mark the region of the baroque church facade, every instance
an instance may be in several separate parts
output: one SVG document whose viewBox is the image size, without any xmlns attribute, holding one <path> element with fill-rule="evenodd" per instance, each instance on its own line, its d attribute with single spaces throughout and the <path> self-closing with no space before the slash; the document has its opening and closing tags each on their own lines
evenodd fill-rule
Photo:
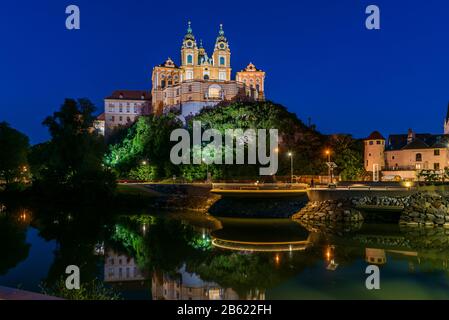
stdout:
<svg viewBox="0 0 449 320">
<path fill-rule="evenodd" d="M 230 45 L 221 24 L 216 38 L 212 56 L 208 55 L 201 40 L 198 43 L 189 21 L 186 33 L 182 41 L 179 66 L 170 57 L 162 64 L 154 67 L 152 71 L 152 91 L 124 90 L 117 90 L 104 99 L 104 113 L 99 116 L 96 122 L 96 128 L 107 135 L 115 128 L 132 124 L 140 115 L 156 114 L 160 115 L 174 110 L 179 113 L 182 121 L 189 116 L 197 114 L 203 107 L 212 107 L 223 101 L 232 101 L 238 99 L 245 99 L 257 101 L 265 101 L 265 72 L 257 68 L 254 64 L 250 63 L 242 70 L 236 73 L 235 79 L 232 79 L 231 54 Z"/>
<path fill-rule="evenodd" d="M 214 106 L 224 100 L 230 101 L 239 97 L 247 97 L 254 100 L 264 100 L 265 72 L 256 68 L 251 62 L 244 70 L 236 73 L 236 79 L 232 80 L 231 55 L 230 45 L 221 24 L 215 43 L 213 52 L 210 57 L 204 48 L 202 41 L 198 43 L 193 33 L 190 22 L 182 42 L 180 58 L 181 64 L 177 66 L 170 57 L 162 64 L 154 67 L 152 75 L 152 108 L 154 113 L 161 114 L 175 109 L 179 111 L 184 117 L 198 113 L 204 107 Z"/>
</svg>

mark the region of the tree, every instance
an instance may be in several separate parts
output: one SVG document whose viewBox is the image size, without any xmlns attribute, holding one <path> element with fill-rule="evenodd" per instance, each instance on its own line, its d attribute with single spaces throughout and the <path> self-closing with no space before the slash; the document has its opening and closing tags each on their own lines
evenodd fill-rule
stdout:
<svg viewBox="0 0 449 320">
<path fill-rule="evenodd" d="M 358 141 L 354 139 L 349 135 L 340 134 L 330 136 L 329 143 L 331 146 L 332 152 L 334 156 L 334 162 L 338 165 L 337 169 L 343 180 L 358 180 L 363 176 L 364 172 L 363 160 L 362 155 L 362 151 L 363 145 Z"/>
<path fill-rule="evenodd" d="M 27 157 L 29 149 L 29 140 L 27 136 L 17 130 L 12 128 L 5 122 L 1 122 L 0 125 L 0 180 L 4 180 L 7 185 L 21 178 L 26 170 L 28 165 L 27 161 Z"/>
<path fill-rule="evenodd" d="M 34 149 L 33 159 L 39 159 L 40 164 L 36 183 L 46 191 L 52 193 L 69 192 L 74 196 L 78 196 L 84 199 L 96 200 L 100 196 L 109 196 L 115 188 L 115 178 L 112 173 L 105 169 L 102 162 L 105 149 L 104 140 L 93 128 L 95 106 L 88 100 L 84 99 L 75 100 L 67 98 L 59 110 L 45 119 L 43 123 L 49 130 L 51 138 L 47 145 Z M 37 167 L 35 162 L 32 167 Z"/>
<path fill-rule="evenodd" d="M 315 130 L 306 126 L 295 114 L 288 111 L 284 106 L 269 101 L 261 102 L 239 101 L 228 103 L 230 102 L 223 103 L 213 108 L 205 108 L 197 115 L 188 120 L 188 125 L 191 130 L 193 121 L 201 121 L 204 130 L 211 128 L 219 130 L 223 135 L 226 129 L 278 129 L 280 141 L 279 154 L 279 169 L 277 175 L 290 175 L 290 160 L 287 156 L 288 152 L 292 152 L 295 154 L 294 159 L 295 174 L 316 174 L 320 173 L 324 161 L 321 156 L 321 150 L 325 140 L 325 137 Z M 216 174 L 225 178 L 260 178 L 258 171 L 259 165 L 238 165 L 226 166 L 222 165 L 215 169 L 218 171 L 214 173 L 214 179 Z"/>
<path fill-rule="evenodd" d="M 106 165 L 113 168 L 118 172 L 119 176 L 125 177 L 129 176 L 130 171 L 142 165 L 144 161 L 153 167 L 153 178 L 158 177 L 169 177 L 174 174 L 178 174 L 178 169 L 170 161 L 170 153 L 171 147 L 175 144 L 170 142 L 170 136 L 172 131 L 182 126 L 181 122 L 172 114 L 159 116 L 153 115 L 144 117 L 140 117 L 134 125 L 129 129 L 125 138 L 118 143 L 110 145 L 108 152 L 104 159 Z"/>
</svg>

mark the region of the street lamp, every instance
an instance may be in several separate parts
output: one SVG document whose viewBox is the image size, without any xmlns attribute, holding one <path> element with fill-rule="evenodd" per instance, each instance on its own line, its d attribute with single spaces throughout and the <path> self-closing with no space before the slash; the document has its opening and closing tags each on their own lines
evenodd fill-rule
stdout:
<svg viewBox="0 0 449 320">
<path fill-rule="evenodd" d="M 326 149 L 325 154 L 327 155 L 328 167 L 328 175 L 330 178 L 330 182 L 332 185 L 333 181 L 333 168 L 331 164 L 331 151 L 328 149 Z"/>
<path fill-rule="evenodd" d="M 290 169 L 291 173 L 291 184 L 293 184 L 293 153 L 291 152 L 289 152 L 288 155 L 290 157 L 291 171 Z"/>
</svg>

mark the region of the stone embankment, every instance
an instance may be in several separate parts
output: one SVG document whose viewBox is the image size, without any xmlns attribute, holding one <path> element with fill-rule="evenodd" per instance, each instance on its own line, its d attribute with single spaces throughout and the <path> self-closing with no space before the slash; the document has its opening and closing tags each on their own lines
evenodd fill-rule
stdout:
<svg viewBox="0 0 449 320">
<path fill-rule="evenodd" d="M 367 196 L 338 200 L 314 201 L 310 202 L 302 209 L 291 218 L 303 221 L 317 221 L 350 222 L 363 221 L 366 216 L 366 207 L 373 211 L 382 212 L 383 215 L 392 214 L 387 211 L 400 211 L 399 223 L 402 225 L 432 227 L 436 226 L 449 228 L 449 192 L 418 192 L 404 197 L 373 197 Z"/>
<path fill-rule="evenodd" d="M 302 209 L 297 213 L 292 216 L 293 219 L 309 221 L 309 220 L 316 221 L 350 222 L 363 221 L 363 216 L 359 210 L 355 209 L 350 199 L 345 199 L 343 200 L 311 201 Z"/>
</svg>

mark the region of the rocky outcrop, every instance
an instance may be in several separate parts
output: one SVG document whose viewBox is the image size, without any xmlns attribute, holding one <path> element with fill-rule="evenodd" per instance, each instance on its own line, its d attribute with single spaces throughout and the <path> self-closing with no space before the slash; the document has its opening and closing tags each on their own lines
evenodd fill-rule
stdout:
<svg viewBox="0 0 449 320">
<path fill-rule="evenodd" d="M 298 220 L 309 221 L 323 221 L 346 222 L 352 222 L 363 221 L 363 217 L 360 211 L 355 208 L 351 200 L 345 199 L 347 200 L 337 200 L 315 201 L 310 202 L 302 209 L 297 213 L 292 216 L 292 219 Z"/>
</svg>

